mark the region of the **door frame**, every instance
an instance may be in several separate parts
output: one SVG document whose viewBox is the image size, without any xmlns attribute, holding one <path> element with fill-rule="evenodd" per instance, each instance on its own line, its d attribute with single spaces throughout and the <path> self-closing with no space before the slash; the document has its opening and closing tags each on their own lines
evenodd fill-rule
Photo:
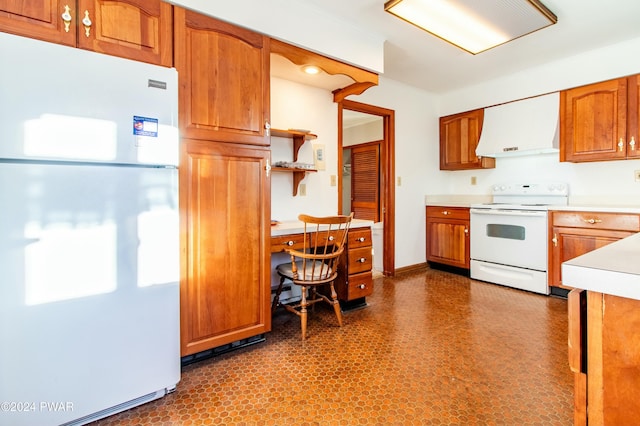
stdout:
<svg viewBox="0 0 640 426">
<path fill-rule="evenodd" d="M 394 139 L 395 131 L 395 111 L 393 110 L 349 100 L 338 101 L 338 171 L 343 169 L 343 109 L 380 116 L 383 120 L 383 142 L 381 146 L 381 180 L 380 184 L 381 192 L 383 231 L 383 245 L 384 249 L 383 272 L 385 276 L 395 276 L 395 270 L 395 143 Z M 342 179 L 337 179 L 338 189 L 338 213 L 342 212 L 342 200 L 343 188 Z"/>
</svg>

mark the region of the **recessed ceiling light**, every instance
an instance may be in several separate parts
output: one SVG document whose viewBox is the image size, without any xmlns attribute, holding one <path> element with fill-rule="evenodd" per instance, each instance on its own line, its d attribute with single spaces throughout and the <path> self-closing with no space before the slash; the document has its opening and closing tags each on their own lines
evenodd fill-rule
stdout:
<svg viewBox="0 0 640 426">
<path fill-rule="evenodd" d="M 320 71 L 320 70 L 317 66 L 311 65 L 306 65 L 302 67 L 302 70 L 306 73 L 312 75 L 318 74 Z"/>
<path fill-rule="evenodd" d="M 390 0 L 385 3 L 384 10 L 472 54 L 476 54 L 556 23 L 558 18 L 538 0 Z"/>
</svg>

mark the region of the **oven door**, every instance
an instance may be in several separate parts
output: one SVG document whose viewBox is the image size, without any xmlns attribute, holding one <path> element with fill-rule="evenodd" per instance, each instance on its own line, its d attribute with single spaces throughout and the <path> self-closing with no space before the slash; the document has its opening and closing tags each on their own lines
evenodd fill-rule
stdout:
<svg viewBox="0 0 640 426">
<path fill-rule="evenodd" d="M 511 210 L 471 208 L 470 213 L 470 256 L 472 260 L 482 261 L 504 265 L 541 271 L 547 271 L 547 211 Z"/>
</svg>

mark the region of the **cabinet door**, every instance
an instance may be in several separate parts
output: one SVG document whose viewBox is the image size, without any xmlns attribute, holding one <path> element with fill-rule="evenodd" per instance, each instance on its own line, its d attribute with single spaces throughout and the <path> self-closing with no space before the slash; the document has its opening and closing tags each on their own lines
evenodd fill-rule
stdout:
<svg viewBox="0 0 640 426">
<path fill-rule="evenodd" d="M 476 148 L 478 144 L 482 128 L 484 113 L 483 109 L 447 116 L 440 118 L 440 170 L 455 170 L 485 168 L 491 168 L 495 167 L 495 159 L 491 158 L 478 158 L 475 153 Z"/>
<path fill-rule="evenodd" d="M 627 146 L 627 158 L 636 158 L 640 157 L 640 80 L 640 76 L 636 75 L 628 78 L 628 123 Z"/>
<path fill-rule="evenodd" d="M 574 228 L 553 227 L 551 244 L 550 259 L 549 285 L 558 287 L 562 287 L 561 266 L 562 263 L 586 253 L 607 245 L 620 239 L 633 234 L 633 232 L 592 229 Z"/>
<path fill-rule="evenodd" d="M 469 255 L 468 232 L 469 227 L 468 222 L 458 220 L 444 219 L 436 219 L 427 217 L 426 223 L 427 243 L 426 252 L 428 261 L 445 264 L 462 268 L 469 269 L 470 265 Z"/>
<path fill-rule="evenodd" d="M 45 0 L 28 0 L 18 1 L 0 0 L 0 31 L 70 46 L 76 46 L 76 14 L 75 1 Z M 69 6 L 69 14 L 71 21 L 66 29 L 62 16 L 67 5 Z"/>
<path fill-rule="evenodd" d="M 587 292 L 587 409 L 589 425 L 637 425 L 640 418 L 640 404 L 638 400 L 638 389 L 640 389 L 640 335 L 637 331 L 640 327 L 640 301 L 594 292 Z"/>
<path fill-rule="evenodd" d="M 78 34 L 77 46 L 81 48 L 111 55 L 164 66 L 172 66 L 172 6 L 160 0 L 78 0 L 77 20 Z M 87 17 L 91 22 L 90 27 L 85 26 L 85 21 Z"/>
<path fill-rule="evenodd" d="M 249 147 L 225 143 L 182 139 L 180 177 L 181 237 L 182 253 L 181 308 L 181 328 L 182 356 L 188 355 L 270 331 L 271 325 L 270 300 L 270 180 L 265 171 L 270 154 L 268 149 Z"/>
<path fill-rule="evenodd" d="M 627 78 L 621 78 L 572 89 L 561 92 L 560 127 L 560 160 L 576 162 L 622 159 L 626 158 L 627 120 Z"/>
<path fill-rule="evenodd" d="M 270 140 L 265 130 L 265 123 L 269 121 L 269 80 L 270 76 L 269 61 L 269 38 L 264 36 L 179 7 L 174 7 L 175 61 L 180 83 L 180 129 L 182 137 L 269 146 Z"/>
</svg>

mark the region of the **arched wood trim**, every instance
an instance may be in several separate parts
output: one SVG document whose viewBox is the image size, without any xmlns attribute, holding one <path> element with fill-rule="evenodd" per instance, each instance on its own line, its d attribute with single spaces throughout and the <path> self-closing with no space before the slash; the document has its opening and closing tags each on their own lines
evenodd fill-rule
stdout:
<svg viewBox="0 0 640 426">
<path fill-rule="evenodd" d="M 320 68 L 328 74 L 333 75 L 342 74 L 354 80 L 354 83 L 343 88 L 339 88 L 333 91 L 334 97 L 334 102 L 341 102 L 346 96 L 361 94 L 370 87 L 378 85 L 378 74 L 363 69 L 304 49 L 275 39 L 271 39 L 270 52 L 276 54 L 280 55 L 297 65 L 314 65 Z"/>
</svg>

